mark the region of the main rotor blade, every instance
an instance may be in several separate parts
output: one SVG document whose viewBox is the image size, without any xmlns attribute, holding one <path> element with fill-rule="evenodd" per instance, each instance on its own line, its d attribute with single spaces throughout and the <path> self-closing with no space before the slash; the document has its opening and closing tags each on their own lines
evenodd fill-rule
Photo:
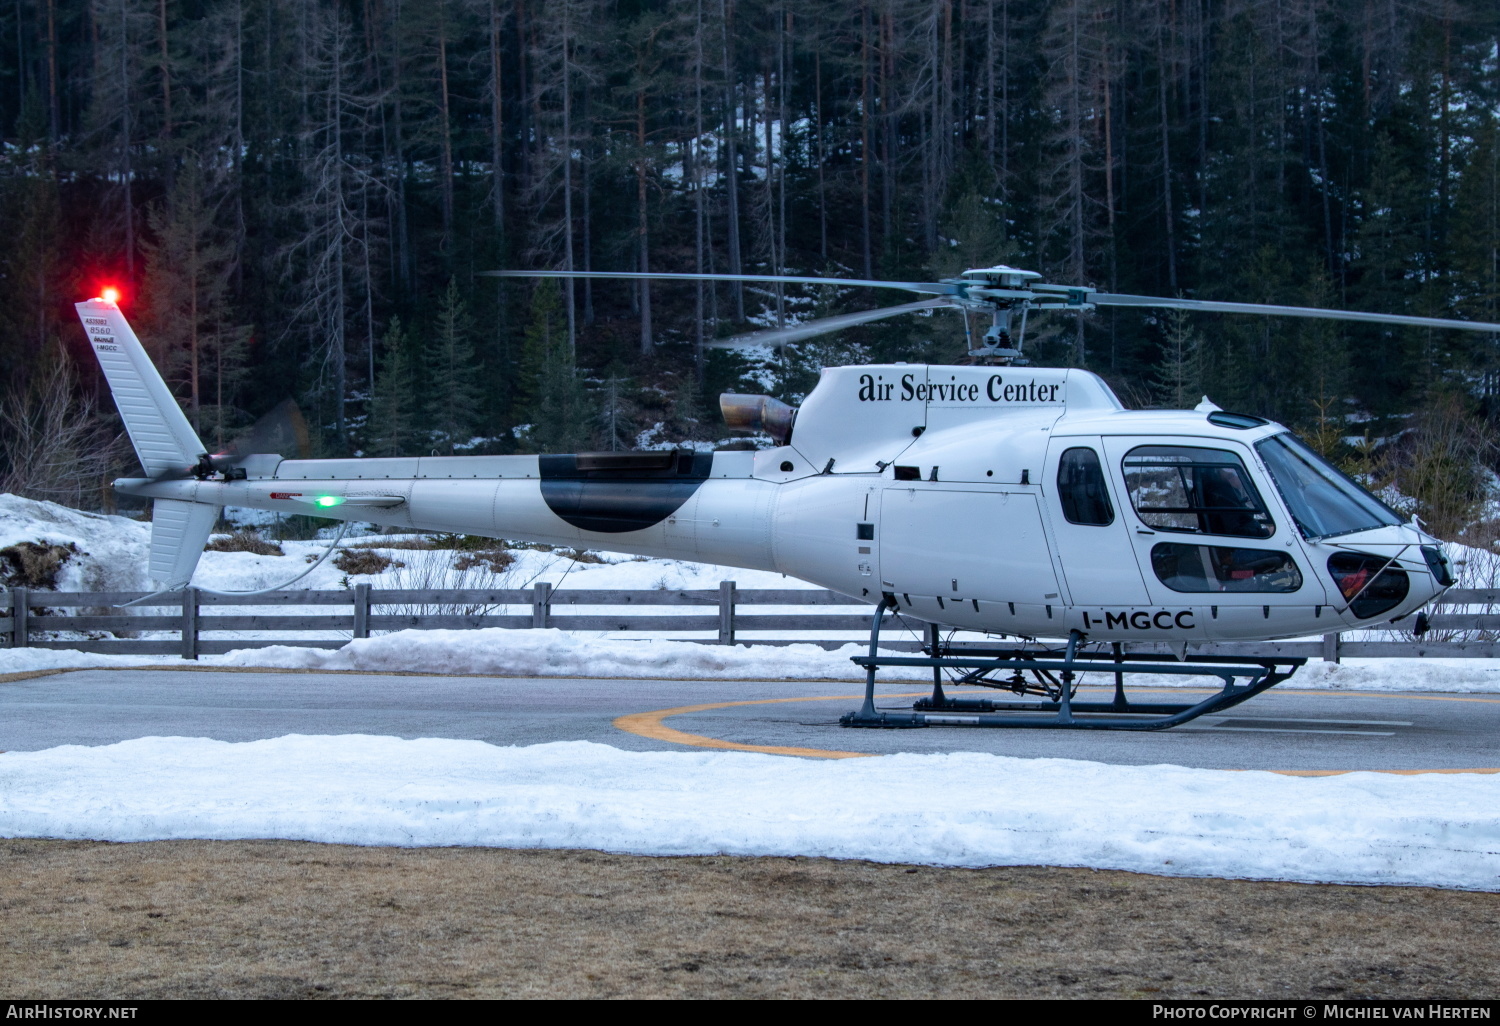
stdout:
<svg viewBox="0 0 1500 1026">
<path fill-rule="evenodd" d="M 896 306 L 832 316 L 780 329 L 770 329 L 743 335 L 721 341 L 705 343 L 705 348 L 736 348 L 755 345 L 780 345 L 862 324 L 903 314 L 944 307 L 953 305 L 945 297 L 918 301 Z"/>
<path fill-rule="evenodd" d="M 1213 312 L 1302 317 L 1455 329 L 1491 332 L 1500 332 L 1500 324 L 1423 317 L 1276 305 L 1161 298 L 1100 292 L 1089 294 L 1086 301 L 1097 306 L 1164 308 Z"/>
<path fill-rule="evenodd" d="M 958 295 L 959 286 L 949 283 L 925 283 L 777 275 L 750 275 L 636 272 L 572 271 L 541 270 L 533 271 L 498 270 L 478 272 L 478 276 L 625 279 L 699 280 L 710 281 L 736 281 L 754 283 L 782 283 L 877 287 L 943 295 Z"/>
</svg>

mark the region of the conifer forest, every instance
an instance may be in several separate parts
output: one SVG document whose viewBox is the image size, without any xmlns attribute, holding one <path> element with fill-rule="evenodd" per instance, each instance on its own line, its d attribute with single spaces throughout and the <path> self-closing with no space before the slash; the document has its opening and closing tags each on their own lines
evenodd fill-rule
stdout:
<svg viewBox="0 0 1500 1026">
<path fill-rule="evenodd" d="M 47 463 L 86 507 L 106 503 L 99 483 L 134 466 L 71 305 L 109 284 L 207 444 L 220 445 L 289 398 L 303 410 L 315 455 L 576 451 L 725 436 L 715 398 L 721 390 L 768 391 L 796 403 L 826 365 L 862 360 L 956 361 L 966 352 L 961 316 L 948 312 L 894 319 L 795 344 L 765 359 L 704 344 L 775 324 L 906 301 L 905 294 L 858 288 L 480 277 L 495 268 L 793 274 L 923 281 L 1001 262 L 1112 291 L 1500 321 L 1500 5 L 1490 0 L 106 0 L 4 0 L 0 5 L 0 435 L 0 484 L 46 496 Z M 1421 436 L 1444 468 L 1439 485 L 1478 501 L 1493 465 L 1500 340 L 1485 334 L 1291 319 L 1120 310 L 1032 319 L 1026 345 L 1035 363 L 1083 366 L 1105 376 L 1128 406 L 1193 406 L 1205 393 L 1222 407 L 1278 419 L 1352 467 L 1394 437 Z"/>
</svg>

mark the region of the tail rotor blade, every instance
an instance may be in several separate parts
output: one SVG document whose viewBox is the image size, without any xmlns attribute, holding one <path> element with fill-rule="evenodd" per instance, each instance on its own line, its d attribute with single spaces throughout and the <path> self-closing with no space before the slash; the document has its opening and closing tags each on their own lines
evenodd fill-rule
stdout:
<svg viewBox="0 0 1500 1026">
<path fill-rule="evenodd" d="M 256 420 L 249 430 L 234 440 L 228 453 L 237 459 L 254 454 L 277 454 L 289 458 L 306 458 L 310 451 L 310 439 L 305 419 L 295 401 L 288 398 Z"/>
<path fill-rule="evenodd" d="M 878 320 L 900 315 L 951 306 L 946 298 L 923 300 L 907 304 L 827 317 L 789 327 L 755 332 L 720 341 L 705 343 L 705 347 L 726 349 L 753 346 L 776 346 Z"/>
<path fill-rule="evenodd" d="M 229 471 L 239 466 L 251 455 L 272 454 L 290 458 L 307 458 L 310 454 L 310 439 L 305 419 L 295 401 L 288 398 L 255 421 L 253 425 L 229 442 L 223 451 L 200 457 L 197 464 L 190 466 L 174 466 L 146 479 L 151 483 L 172 481 Z"/>
</svg>

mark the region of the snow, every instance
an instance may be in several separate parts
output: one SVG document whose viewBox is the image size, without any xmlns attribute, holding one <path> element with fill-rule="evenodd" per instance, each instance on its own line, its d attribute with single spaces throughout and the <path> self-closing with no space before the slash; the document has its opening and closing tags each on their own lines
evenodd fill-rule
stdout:
<svg viewBox="0 0 1500 1026">
<path fill-rule="evenodd" d="M 334 650 L 274 645 L 199 657 L 201 667 L 222 666 L 537 677 L 717 680 L 863 680 L 863 673 L 849 658 L 867 653 L 867 645 L 851 643 L 830 651 L 811 644 L 724 646 L 658 638 L 642 640 L 608 638 L 555 630 L 485 628 L 472 630 L 408 630 L 349 642 Z M 1355 659 L 1339 664 L 1308 662 L 1281 690 L 1302 690 L 1500 694 L 1500 660 L 1464 659 Z M 171 657 L 93 654 L 61 649 L 0 649 L 0 673 L 163 664 Z M 1218 688 L 1222 683 L 1214 677 L 1157 678 L 1126 673 L 1126 686 Z M 890 666 L 880 671 L 880 680 L 930 680 L 930 669 Z M 1110 683 L 1105 675 L 1083 675 L 1083 685 Z"/>
<path fill-rule="evenodd" d="M 1118 869 L 1169 875 L 1500 889 L 1500 776 L 1472 774 L 1397 776 L 1367 773 L 1315 778 L 1159 766 L 1132 767 L 1059 759 L 1021 759 L 974 753 L 812 760 L 746 753 L 628 752 L 585 741 L 502 748 L 477 741 L 295 735 L 245 743 L 154 736 L 100 747 L 70 746 L 0 755 L 0 836 L 110 840 L 281 838 L 368 845 L 581 848 L 654 855 L 715 854 L 809 856 L 970 867 L 1039 864 Z"/>
<path fill-rule="evenodd" d="M 0 492 L 0 549 L 26 542 L 74 545 L 79 552 L 64 563 L 58 576 L 57 591 L 129 591 L 142 590 L 150 586 L 147 571 L 151 524 L 119 516 L 86 513 L 50 502 L 33 500 Z"/>
<path fill-rule="evenodd" d="M 198 665 L 387 672 L 612 678 L 786 680 L 863 679 L 849 657 L 867 652 L 867 646 L 851 644 L 830 652 L 809 643 L 780 646 L 721 646 L 682 641 L 601 639 L 552 629 L 520 630 L 489 628 L 474 630 L 409 630 L 350 642 L 335 651 L 276 645 L 200 657 Z M 68 650 L 30 648 L 0 651 L 0 673 L 41 670 L 160 665 L 170 657 L 92 654 Z M 928 669 L 882 670 L 882 679 L 931 679 Z"/>
</svg>

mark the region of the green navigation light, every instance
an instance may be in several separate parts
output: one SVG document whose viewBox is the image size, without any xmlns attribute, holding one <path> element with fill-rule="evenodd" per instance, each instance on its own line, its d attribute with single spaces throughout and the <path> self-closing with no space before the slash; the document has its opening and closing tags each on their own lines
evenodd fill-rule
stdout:
<svg viewBox="0 0 1500 1026">
<path fill-rule="evenodd" d="M 316 505 L 322 507 L 333 507 L 341 504 L 345 501 L 343 497 L 333 496 L 320 496 L 314 500 Z"/>
</svg>

